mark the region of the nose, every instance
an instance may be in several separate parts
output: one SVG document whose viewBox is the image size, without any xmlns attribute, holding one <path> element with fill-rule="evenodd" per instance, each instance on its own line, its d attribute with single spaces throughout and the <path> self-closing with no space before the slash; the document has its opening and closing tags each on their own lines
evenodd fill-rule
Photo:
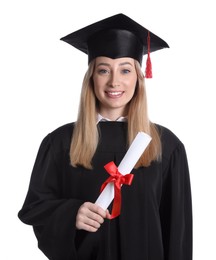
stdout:
<svg viewBox="0 0 216 260">
<path fill-rule="evenodd" d="M 109 84 L 111 86 L 109 87 L 116 88 L 120 86 L 118 76 L 114 73 L 112 73 Z"/>
<path fill-rule="evenodd" d="M 116 88 L 120 86 L 119 84 L 112 84 L 111 86 L 112 88 Z"/>
</svg>

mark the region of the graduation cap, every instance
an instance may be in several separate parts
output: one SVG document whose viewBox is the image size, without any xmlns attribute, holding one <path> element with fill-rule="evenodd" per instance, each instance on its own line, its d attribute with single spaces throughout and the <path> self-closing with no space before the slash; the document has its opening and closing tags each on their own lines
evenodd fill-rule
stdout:
<svg viewBox="0 0 216 260">
<path fill-rule="evenodd" d="M 126 57 L 130 57 L 136 59 L 142 66 L 142 61 L 143 55 L 147 54 L 146 71 L 146 77 L 151 79 L 152 75 L 151 66 L 150 53 L 164 48 L 169 48 L 168 44 L 163 40 L 127 16 L 120 13 L 97 22 L 87 26 L 72 33 L 60 39 L 68 43 L 88 55 L 88 63 L 95 58 L 99 56 L 105 56 L 113 59 L 117 58 Z"/>
</svg>

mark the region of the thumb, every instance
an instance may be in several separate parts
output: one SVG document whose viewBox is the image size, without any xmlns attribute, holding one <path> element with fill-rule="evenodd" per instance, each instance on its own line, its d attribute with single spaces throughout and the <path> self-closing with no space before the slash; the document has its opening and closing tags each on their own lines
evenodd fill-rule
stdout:
<svg viewBox="0 0 216 260">
<path fill-rule="evenodd" d="M 111 215 L 108 209 L 106 211 L 106 217 L 107 219 L 111 219 Z"/>
</svg>

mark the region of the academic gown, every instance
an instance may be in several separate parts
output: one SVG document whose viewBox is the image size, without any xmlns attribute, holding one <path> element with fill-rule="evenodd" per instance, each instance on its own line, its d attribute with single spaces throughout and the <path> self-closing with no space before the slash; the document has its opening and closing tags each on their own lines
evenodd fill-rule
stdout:
<svg viewBox="0 0 216 260">
<path fill-rule="evenodd" d="M 99 194 L 102 183 L 110 176 L 103 166 L 113 160 L 118 167 L 128 148 L 126 143 L 127 127 L 127 122 L 100 122 L 98 126 L 100 134 L 100 141 L 96 152 L 93 158 L 93 171 L 82 167 L 73 168 L 70 164 L 69 153 L 71 138 L 73 131 L 74 123 L 62 126 L 46 136 L 42 142 L 34 165 L 27 195 L 22 208 L 18 214 L 21 221 L 32 226 L 38 241 L 38 248 L 51 260 L 192 260 L 192 209 L 189 173 L 186 152 L 183 144 L 171 131 L 164 127 L 158 126 L 162 142 L 162 160 L 158 162 L 152 162 L 149 167 L 142 167 L 132 170 L 134 177 L 131 186 L 123 185 L 121 190 L 122 202 L 120 216 L 110 220 L 106 219 L 97 232 L 92 233 L 82 230 L 76 230 L 75 221 L 78 209 L 86 201 L 95 202 Z M 111 213 L 112 203 L 109 208 Z"/>
</svg>

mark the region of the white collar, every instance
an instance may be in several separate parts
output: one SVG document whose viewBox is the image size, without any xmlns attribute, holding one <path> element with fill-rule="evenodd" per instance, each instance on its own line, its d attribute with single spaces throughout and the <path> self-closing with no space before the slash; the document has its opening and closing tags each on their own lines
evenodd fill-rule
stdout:
<svg viewBox="0 0 216 260">
<path fill-rule="evenodd" d="M 111 121 L 113 121 L 109 119 L 104 117 L 98 113 L 97 120 L 97 124 L 102 121 L 102 122 Z M 127 117 L 120 117 L 116 120 L 114 121 L 123 122 L 127 121 Z"/>
</svg>

